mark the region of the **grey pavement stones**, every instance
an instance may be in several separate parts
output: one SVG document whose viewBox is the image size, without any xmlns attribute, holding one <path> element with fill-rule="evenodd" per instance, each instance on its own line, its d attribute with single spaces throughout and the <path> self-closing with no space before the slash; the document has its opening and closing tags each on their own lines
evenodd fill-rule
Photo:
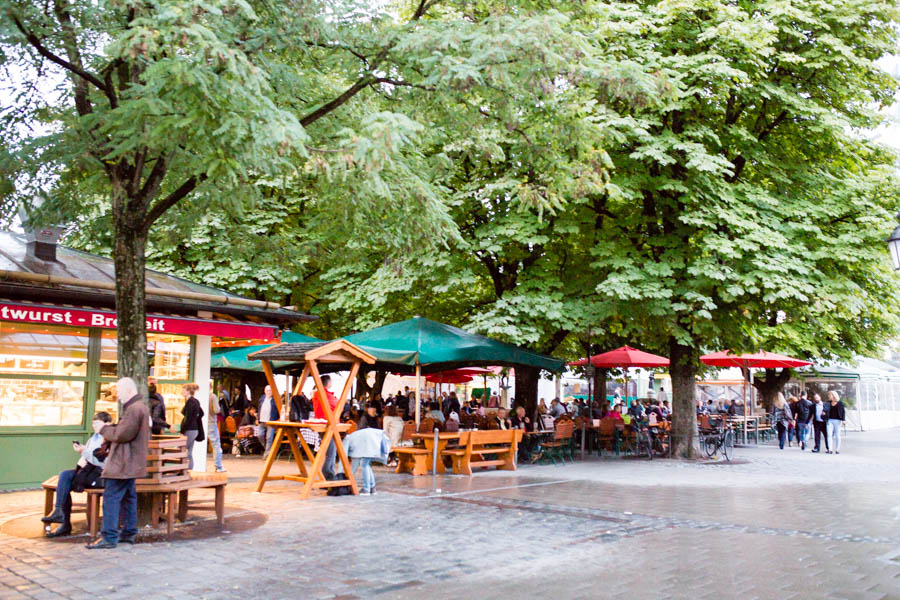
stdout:
<svg viewBox="0 0 900 600">
<path fill-rule="evenodd" d="M 469 477 L 413 478 L 377 470 L 379 495 L 372 497 L 321 497 L 299 502 L 296 483 L 272 482 L 263 494 L 251 494 L 260 461 L 229 460 L 228 519 L 250 510 L 268 517 L 258 528 L 209 539 L 145 544 L 101 552 L 85 551 L 82 546 L 0 535 L 0 598 L 229 598 L 508 598 L 512 596 L 562 598 L 900 598 L 900 430 L 850 436 L 840 462 L 767 448 L 740 449 L 747 463 L 725 467 L 680 462 L 595 459 L 564 467 L 524 467 L 516 472 L 485 472 Z M 29 514 L 38 519 L 43 502 L 39 492 L 0 493 L 0 524 Z"/>
</svg>

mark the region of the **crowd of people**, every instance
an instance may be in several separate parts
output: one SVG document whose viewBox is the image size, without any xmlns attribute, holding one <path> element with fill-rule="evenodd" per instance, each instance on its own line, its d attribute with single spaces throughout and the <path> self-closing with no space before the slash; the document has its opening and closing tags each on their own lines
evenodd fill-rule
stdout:
<svg viewBox="0 0 900 600">
<path fill-rule="evenodd" d="M 773 404 L 771 419 L 778 435 L 780 449 L 784 449 L 786 443 L 790 448 L 795 441 L 801 450 L 806 450 L 810 437 L 814 437 L 814 447 L 811 452 L 820 452 L 822 438 L 827 454 L 839 454 L 841 446 L 841 430 L 846 417 L 844 404 L 837 392 L 833 390 L 826 393 L 827 403 L 823 402 L 820 394 L 814 393 L 811 401 L 804 390 L 799 397 L 791 396 L 787 399 L 779 392 Z"/>
</svg>

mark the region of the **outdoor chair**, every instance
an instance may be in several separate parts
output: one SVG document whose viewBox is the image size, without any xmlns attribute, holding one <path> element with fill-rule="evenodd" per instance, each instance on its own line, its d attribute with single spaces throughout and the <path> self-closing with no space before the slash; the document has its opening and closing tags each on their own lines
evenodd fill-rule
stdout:
<svg viewBox="0 0 900 600">
<path fill-rule="evenodd" d="M 574 463 L 573 437 L 574 431 L 574 422 L 570 419 L 567 420 L 557 420 L 556 427 L 552 441 L 541 443 L 542 454 L 541 459 L 551 461 L 554 465 L 558 458 L 563 465 L 567 456 Z"/>
<path fill-rule="evenodd" d="M 618 455 L 620 450 L 620 441 L 616 429 L 616 419 L 607 417 L 600 420 L 600 424 L 598 434 L 598 454 L 602 455 L 602 451 L 604 447 L 611 449 L 614 447 L 616 455 Z"/>
</svg>

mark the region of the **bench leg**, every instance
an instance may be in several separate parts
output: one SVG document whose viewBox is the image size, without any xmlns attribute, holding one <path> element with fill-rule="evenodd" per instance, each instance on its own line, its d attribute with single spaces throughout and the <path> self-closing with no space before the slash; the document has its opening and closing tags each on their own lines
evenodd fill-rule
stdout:
<svg viewBox="0 0 900 600">
<path fill-rule="evenodd" d="M 99 494 L 87 494 L 87 518 L 90 535 L 92 538 L 97 536 L 99 532 L 100 518 L 100 500 L 102 496 Z"/>
<path fill-rule="evenodd" d="M 44 516 L 50 515 L 53 511 L 55 507 L 54 498 L 55 494 L 55 490 L 51 489 L 45 489 L 45 495 Z"/>
<path fill-rule="evenodd" d="M 497 470 L 516 470 L 516 461 L 515 446 L 513 446 L 507 454 L 506 459 L 506 464 L 499 466 Z"/>
<path fill-rule="evenodd" d="M 178 492 L 178 517 L 179 521 L 183 522 L 186 520 L 188 508 L 188 490 L 182 490 Z"/>
<path fill-rule="evenodd" d="M 161 509 L 160 504 L 162 500 L 162 494 L 157 493 L 153 493 L 151 497 L 151 525 L 154 529 L 158 527 L 159 523 Z"/>
<path fill-rule="evenodd" d="M 428 472 L 428 468 L 426 462 L 426 455 L 422 454 L 415 454 L 414 457 L 414 464 L 412 474 L 415 476 L 426 475 Z"/>
<path fill-rule="evenodd" d="M 167 514 L 167 534 L 170 539 L 173 534 L 174 528 L 176 501 L 176 492 L 169 492 L 166 494 Z"/>
<path fill-rule="evenodd" d="M 224 526 L 224 510 L 225 488 L 224 484 L 215 488 L 215 506 L 217 521 L 220 526 Z"/>
</svg>

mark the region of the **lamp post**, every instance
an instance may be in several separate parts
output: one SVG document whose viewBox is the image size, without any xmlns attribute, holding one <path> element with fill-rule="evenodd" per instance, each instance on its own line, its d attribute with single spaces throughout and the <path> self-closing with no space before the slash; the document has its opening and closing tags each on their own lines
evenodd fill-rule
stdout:
<svg viewBox="0 0 900 600">
<path fill-rule="evenodd" d="M 900 270 L 900 225 L 898 225 L 887 240 L 892 260 L 895 270 Z M 898 213 L 897 217 L 900 222 L 900 213 Z"/>
</svg>

